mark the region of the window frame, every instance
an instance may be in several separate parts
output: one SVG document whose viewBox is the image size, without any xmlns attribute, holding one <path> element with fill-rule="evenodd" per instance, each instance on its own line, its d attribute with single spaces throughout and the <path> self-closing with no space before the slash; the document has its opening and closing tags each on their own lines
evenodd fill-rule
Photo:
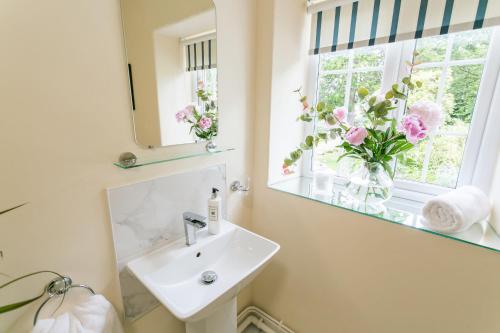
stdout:
<svg viewBox="0 0 500 333">
<path fill-rule="evenodd" d="M 500 57 L 494 55 L 500 54 L 500 27 L 493 28 L 489 48 L 484 61 L 478 62 L 474 60 L 455 60 L 454 63 L 471 64 L 484 64 L 483 72 L 465 145 L 460 169 L 456 186 L 475 185 L 487 192 L 489 191 L 484 170 L 494 170 L 500 142 L 496 141 L 486 140 L 485 133 L 490 137 L 497 137 L 494 122 L 487 120 L 500 118 L 493 110 L 496 106 L 494 104 L 494 96 L 500 94 Z M 408 74 L 405 61 L 411 60 L 417 40 L 410 40 L 385 45 L 385 59 L 381 84 L 381 91 L 387 91 L 394 82 Z M 435 196 L 450 191 L 451 188 L 432 184 L 400 179 L 395 179 L 394 197 L 413 201 L 417 206 Z M 319 94 L 320 64 L 320 55 L 310 56 L 305 95 L 314 97 L 314 102 L 318 101 Z M 301 167 L 302 176 L 313 177 L 314 159 L 315 149 L 305 152 Z M 317 126 L 314 122 L 304 124 L 304 133 L 315 133 Z M 335 175 L 334 182 L 341 185 L 346 183 L 346 179 Z M 352 70 L 348 74 L 349 79 L 346 86 L 346 92 L 350 91 Z M 398 112 L 400 117 L 404 111 L 404 105 L 400 105 Z M 431 67 L 433 63 L 420 64 L 420 68 Z M 338 52 L 354 54 L 356 49 Z M 352 55 L 347 63 L 352 64 Z M 345 96 L 344 100 L 348 102 L 349 96 Z M 439 90 L 446 88 L 439 86 Z M 488 141 L 488 145 L 481 144 Z M 440 85 L 446 84 L 440 81 Z"/>
</svg>

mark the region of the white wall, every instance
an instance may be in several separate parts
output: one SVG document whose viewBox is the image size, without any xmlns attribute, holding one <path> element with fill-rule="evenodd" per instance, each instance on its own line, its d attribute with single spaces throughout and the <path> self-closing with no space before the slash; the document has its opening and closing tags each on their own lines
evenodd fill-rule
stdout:
<svg viewBox="0 0 500 333">
<path fill-rule="evenodd" d="M 105 192 L 106 188 L 226 162 L 229 180 L 244 179 L 250 174 L 253 157 L 252 141 L 254 98 L 255 3 L 251 0 L 217 0 L 219 36 L 219 57 L 221 128 L 219 144 L 237 148 L 234 152 L 124 171 L 112 165 L 122 151 L 132 151 L 143 157 L 170 156 L 186 148 L 175 147 L 153 151 L 139 149 L 133 140 L 128 93 L 128 81 L 124 56 L 119 4 L 118 0 L 107 1 L 95 0 L 78 1 L 74 0 L 1 0 L 0 5 L 0 43 L 3 47 L 0 64 L 0 151 L 2 155 L 0 178 L 0 207 L 6 208 L 17 203 L 28 201 L 30 205 L 0 217 L 0 249 L 5 254 L 0 263 L 0 271 L 14 276 L 41 269 L 51 269 L 70 275 L 79 283 L 87 283 L 110 299 L 120 311 L 121 305 Z M 129 332 L 182 332 L 182 324 L 161 307 L 129 327 Z M 251 199 L 231 194 L 228 198 L 228 217 L 239 224 L 248 224 Z M 0 304 L 26 298 L 40 291 L 41 282 L 30 281 L 7 292 L 2 291 Z M 17 316 L 25 314 L 26 318 L 19 323 L 27 331 L 34 313 L 34 306 L 0 317 L 0 331 L 4 332 Z M 247 291 L 240 305 L 249 302 Z"/>
<path fill-rule="evenodd" d="M 184 47 L 180 42 L 180 38 L 167 36 L 159 33 L 154 33 L 154 40 L 157 88 L 161 141 L 161 146 L 176 144 L 192 143 L 194 140 L 193 136 L 190 132 L 190 125 L 176 122 L 175 114 L 192 102 L 190 73 L 186 72 L 184 57 Z"/>
<path fill-rule="evenodd" d="M 276 1 L 274 12 L 279 13 L 284 13 L 282 20 L 287 21 L 289 25 L 274 24 L 271 31 L 262 32 L 269 35 L 274 30 L 274 37 L 271 44 L 258 48 L 265 51 L 269 50 L 273 52 L 271 57 L 272 69 L 271 75 L 272 79 L 270 100 L 273 111 L 270 115 L 271 130 L 269 140 L 269 148 L 272 153 L 269 157 L 269 164 L 277 167 L 269 168 L 269 183 L 273 183 L 283 179 L 281 167 L 284 159 L 293 150 L 297 148 L 304 136 L 304 124 L 296 120 L 302 111 L 299 95 L 293 91 L 302 88 L 302 93 L 307 93 L 307 88 L 303 85 L 306 81 L 306 73 L 308 62 L 308 39 L 306 25 L 307 18 L 304 14 L 305 2 L 293 0 L 281 3 Z M 284 56 L 278 52 L 292 47 L 294 52 L 289 52 Z M 259 39 L 259 43 L 263 43 L 264 39 Z M 300 172 L 300 167 L 296 167 L 296 171 Z M 268 6 L 272 6 L 272 0 Z M 308 100 L 312 103 L 312 99 Z"/>
</svg>

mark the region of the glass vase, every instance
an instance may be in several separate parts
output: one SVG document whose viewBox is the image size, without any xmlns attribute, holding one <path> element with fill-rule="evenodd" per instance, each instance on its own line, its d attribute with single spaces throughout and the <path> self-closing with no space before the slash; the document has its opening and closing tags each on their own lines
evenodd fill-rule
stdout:
<svg viewBox="0 0 500 333">
<path fill-rule="evenodd" d="M 346 185 L 347 192 L 349 196 L 362 206 L 362 209 L 371 214 L 376 214 L 385 211 L 385 207 L 383 203 L 389 200 L 392 196 L 392 192 L 394 185 L 393 179 L 390 176 L 380 163 L 374 162 L 364 162 L 359 169 L 352 173 Z"/>
</svg>

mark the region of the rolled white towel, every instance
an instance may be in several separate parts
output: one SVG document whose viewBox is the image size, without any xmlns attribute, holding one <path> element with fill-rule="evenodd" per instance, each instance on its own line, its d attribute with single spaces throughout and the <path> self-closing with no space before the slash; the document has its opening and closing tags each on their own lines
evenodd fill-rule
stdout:
<svg viewBox="0 0 500 333">
<path fill-rule="evenodd" d="M 491 209 L 491 205 L 488 197 L 478 188 L 471 186 L 465 186 L 436 197 L 427 202 L 422 211 L 424 218 L 422 222 L 427 228 L 437 231 L 447 233 L 457 233 L 466 230 L 473 224 L 488 218 Z"/>
</svg>

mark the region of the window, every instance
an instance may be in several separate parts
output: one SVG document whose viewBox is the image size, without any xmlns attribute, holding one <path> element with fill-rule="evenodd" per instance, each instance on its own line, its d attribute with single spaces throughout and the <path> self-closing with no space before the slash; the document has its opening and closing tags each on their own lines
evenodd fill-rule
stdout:
<svg viewBox="0 0 500 333">
<path fill-rule="evenodd" d="M 188 72 L 191 77 L 191 85 L 192 89 L 191 91 L 192 101 L 197 101 L 201 106 L 202 104 L 198 99 L 197 95 L 197 91 L 200 83 L 204 83 L 203 84 L 206 90 L 212 95 L 215 100 L 217 100 L 217 71 L 216 67 L 211 69 L 205 69 Z"/>
<path fill-rule="evenodd" d="M 316 97 L 332 107 L 347 106 L 349 110 L 348 120 L 352 125 L 364 121 L 354 117 L 363 117 L 353 112 L 356 95 L 356 89 L 360 86 L 365 86 L 371 91 L 387 91 L 392 83 L 407 74 L 405 61 L 411 60 L 415 52 L 418 63 L 411 75 L 424 83 L 423 88 L 410 95 L 408 101 L 410 105 L 419 98 L 435 101 L 443 107 L 444 121 L 438 133 L 420 144 L 396 162 L 396 187 L 402 191 L 399 195 L 412 197 L 412 193 L 419 192 L 432 195 L 471 181 L 470 171 L 474 169 L 479 143 L 486 124 L 486 117 L 489 110 L 489 100 L 495 84 L 481 86 L 485 66 L 494 56 L 488 58 L 488 51 L 491 45 L 497 42 L 498 36 L 494 29 L 483 29 L 378 46 L 320 55 L 315 57 Z M 328 170 L 334 173 L 340 180 L 348 175 L 359 161 L 347 159 L 337 162 L 341 151 L 333 141 L 319 146 L 313 151 L 308 171 Z M 481 98 L 483 98 L 483 105 L 478 107 Z M 496 72 L 487 74 L 496 77 Z M 405 108 L 401 108 L 400 117 Z"/>
</svg>

